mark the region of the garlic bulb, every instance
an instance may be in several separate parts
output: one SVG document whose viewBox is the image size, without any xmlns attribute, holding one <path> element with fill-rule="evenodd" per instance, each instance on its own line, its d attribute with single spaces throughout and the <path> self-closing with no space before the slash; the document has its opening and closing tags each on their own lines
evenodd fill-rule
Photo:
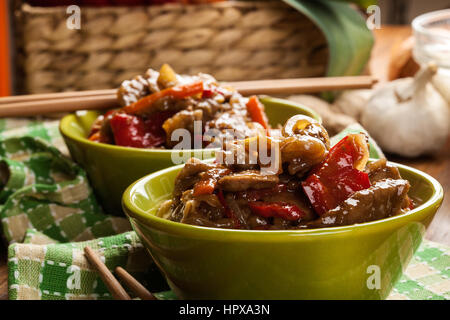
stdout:
<svg viewBox="0 0 450 320">
<path fill-rule="evenodd" d="M 334 102 L 331 108 L 335 111 L 345 114 L 352 117 L 357 121 L 361 121 L 360 120 L 361 115 L 373 93 L 373 89 L 358 89 L 354 90 L 347 90 L 342 92 L 337 98 Z"/>
<path fill-rule="evenodd" d="M 428 154 L 438 151 L 447 140 L 449 128 L 449 120 L 447 103 L 431 83 L 431 79 L 437 70 L 436 64 L 432 63 L 419 71 L 414 78 L 403 78 L 388 83 L 375 91 L 362 115 L 361 120 L 363 125 L 378 143 L 384 151 L 398 154 L 403 156 L 414 157 L 424 154 Z"/>
</svg>

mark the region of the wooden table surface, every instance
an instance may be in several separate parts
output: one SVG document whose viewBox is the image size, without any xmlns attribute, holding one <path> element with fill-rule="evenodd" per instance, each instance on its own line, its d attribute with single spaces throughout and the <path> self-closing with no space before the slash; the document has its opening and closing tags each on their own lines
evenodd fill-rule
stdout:
<svg viewBox="0 0 450 320">
<path fill-rule="evenodd" d="M 386 80 L 387 70 L 390 54 L 390 49 L 395 43 L 404 39 L 411 34 L 411 28 L 402 26 L 384 26 L 380 29 L 375 31 L 376 42 L 369 65 L 370 72 L 378 78 L 382 82 Z M 446 146 L 436 156 L 430 157 L 423 157 L 411 160 L 393 156 L 387 156 L 390 160 L 398 162 L 414 167 L 431 175 L 437 179 L 443 186 L 445 192 L 450 186 L 450 136 Z M 426 234 L 426 238 L 433 241 L 450 245 L 450 199 L 446 197 L 441 208 L 436 215 Z M 0 246 L 0 299 L 7 299 L 7 247 L 3 242 Z"/>
</svg>

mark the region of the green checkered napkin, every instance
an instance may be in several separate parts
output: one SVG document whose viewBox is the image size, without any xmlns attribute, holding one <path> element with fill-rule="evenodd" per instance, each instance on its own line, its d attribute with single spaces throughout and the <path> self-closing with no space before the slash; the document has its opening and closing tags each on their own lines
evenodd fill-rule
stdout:
<svg viewBox="0 0 450 320">
<path fill-rule="evenodd" d="M 48 236 L 62 242 L 86 240 L 118 233 L 130 230 L 129 222 L 123 218 L 113 218 L 103 214 L 93 194 L 84 171 L 56 148 L 51 145 L 52 138 L 58 136 L 55 132 L 57 122 L 50 125 L 32 122 L 24 128 L 29 130 L 24 132 L 20 127 L 21 136 L 5 136 L 0 139 L 0 176 L 3 186 L 0 192 L 0 216 L 2 220 L 3 232 L 4 237 L 10 242 L 22 241 L 29 226 L 41 231 Z"/>
<path fill-rule="evenodd" d="M 424 240 L 412 258 L 402 276 L 387 299 L 392 300 L 450 300 L 450 248 L 430 241 Z"/>
<path fill-rule="evenodd" d="M 9 299 L 15 299 L 111 299 L 109 292 L 84 256 L 83 248 L 88 245 L 99 253 L 106 265 L 112 270 L 119 266 L 123 267 L 145 284 L 145 274 L 150 270 L 150 261 L 145 250 L 134 232 L 128 232 L 113 236 L 82 242 L 75 242 L 59 243 L 43 234 L 32 229 L 27 232 L 24 244 L 15 243 L 9 246 L 8 262 L 9 276 Z"/>
<path fill-rule="evenodd" d="M 150 286 L 161 281 L 160 275 L 134 232 L 130 232 L 130 226 L 125 218 L 111 217 L 103 214 L 88 183 L 85 172 L 70 160 L 66 148 L 58 131 L 58 121 L 49 121 L 22 119 L 0 119 L 0 187 L 0 213 L 4 237 L 10 244 L 8 251 L 9 289 L 9 299 L 111 299 L 109 292 L 83 255 L 84 246 L 89 245 L 103 257 L 107 266 L 112 270 L 117 266 L 125 268 L 144 284 Z M 394 299 L 450 299 L 449 266 L 449 248 L 425 241 L 421 246 L 389 298 Z M 382 156 L 381 151 L 372 140 L 372 157 Z M 159 294 L 160 299 L 175 299 L 170 291 Z M 362 127 L 349 127 L 342 134 L 361 131 Z"/>
</svg>

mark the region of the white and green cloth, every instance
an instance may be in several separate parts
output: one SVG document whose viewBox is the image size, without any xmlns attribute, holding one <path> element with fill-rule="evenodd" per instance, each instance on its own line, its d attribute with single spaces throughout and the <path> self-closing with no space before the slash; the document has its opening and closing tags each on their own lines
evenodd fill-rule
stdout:
<svg viewBox="0 0 450 320">
<path fill-rule="evenodd" d="M 90 186 L 84 170 L 70 160 L 64 143 L 59 133 L 57 120 L 27 119 L 0 119 L 0 215 L 4 239 L 8 244 L 9 298 L 14 300 L 33 299 L 112 299 L 103 283 L 84 257 L 83 249 L 87 244 L 99 253 L 108 267 L 113 270 L 118 266 L 125 268 L 144 284 L 150 287 L 163 289 L 165 285 L 150 258 L 125 218 L 109 216 L 103 213 Z M 388 299 L 450 299 L 450 248 L 426 241 L 420 247 Z M 372 140 L 372 157 L 379 157 L 382 153 Z M 174 295 L 169 291 L 158 294 L 159 299 L 174 299 Z M 347 132 L 362 129 L 351 127 Z"/>
</svg>

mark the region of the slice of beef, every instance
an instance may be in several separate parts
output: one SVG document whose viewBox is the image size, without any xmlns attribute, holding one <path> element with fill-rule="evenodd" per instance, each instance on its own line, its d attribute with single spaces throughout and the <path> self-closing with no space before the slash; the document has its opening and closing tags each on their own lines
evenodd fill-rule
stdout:
<svg viewBox="0 0 450 320">
<path fill-rule="evenodd" d="M 366 168 L 366 172 L 368 173 L 371 184 L 373 184 L 380 180 L 387 179 L 401 179 L 401 176 L 397 167 L 387 163 L 387 160 L 384 158 L 368 164 Z"/>
<path fill-rule="evenodd" d="M 407 196 L 408 191 L 410 186 L 408 181 L 400 179 L 395 180 L 391 179 L 385 179 L 377 182 L 370 188 L 356 192 L 339 206 L 327 212 L 317 219 L 305 225 L 309 228 L 315 228 L 339 226 L 349 225 L 377 220 L 393 216 L 401 212 L 402 204 Z"/>
<path fill-rule="evenodd" d="M 386 162 L 388 161 L 384 158 L 368 164 L 366 168 L 366 172 L 368 173 L 371 184 L 375 184 L 378 181 L 386 179 L 402 179 L 398 168 Z M 401 209 L 407 209 L 413 207 L 413 203 L 409 196 L 406 196 L 402 204 Z"/>
<path fill-rule="evenodd" d="M 225 191 L 232 192 L 243 191 L 249 189 L 262 189 L 274 187 L 279 181 L 278 175 L 263 175 L 257 170 L 248 170 L 229 175 L 222 178 L 218 181 L 218 184 L 221 189 Z"/>
</svg>

